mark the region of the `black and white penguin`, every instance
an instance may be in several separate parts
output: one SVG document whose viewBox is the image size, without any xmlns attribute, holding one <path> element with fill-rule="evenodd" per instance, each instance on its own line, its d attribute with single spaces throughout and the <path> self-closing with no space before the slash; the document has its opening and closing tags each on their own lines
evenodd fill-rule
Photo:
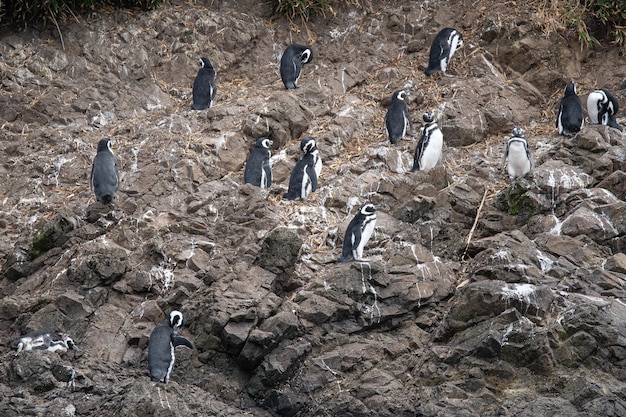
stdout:
<svg viewBox="0 0 626 417">
<path fill-rule="evenodd" d="M 398 90 L 393 93 L 393 97 L 390 105 L 388 108 L 385 120 L 387 135 L 391 143 L 394 144 L 400 141 L 406 134 L 407 123 L 410 130 L 410 135 L 414 134 L 413 124 L 405 100 L 407 93 L 403 90 Z"/>
<path fill-rule="evenodd" d="M 534 160 L 528 147 L 527 141 L 525 138 L 525 130 L 517 125 L 512 132 L 512 137 L 508 139 L 506 148 L 502 159 L 501 168 L 502 170 L 508 158 L 507 171 L 512 182 L 516 177 L 521 177 L 527 174 L 534 166 Z"/>
<path fill-rule="evenodd" d="M 169 313 L 169 318 L 165 320 L 155 327 L 150 336 L 148 348 L 148 359 L 149 373 L 152 381 L 168 383 L 175 360 L 175 356 L 174 351 L 177 346 L 185 346 L 193 350 L 193 345 L 188 339 L 177 334 L 178 330 L 183 324 L 183 316 L 181 312 L 175 310 Z"/>
<path fill-rule="evenodd" d="M 422 135 L 415 149 L 413 167 L 410 172 L 415 172 L 420 170 L 424 171 L 428 171 L 435 167 L 442 155 L 443 141 L 443 135 L 437 124 L 434 120 L 433 112 L 430 111 L 423 114 L 423 121 L 426 123 L 422 129 Z"/>
<path fill-rule="evenodd" d="M 378 207 L 369 202 L 361 207 L 359 211 L 350 222 L 346 230 L 343 244 L 342 255 L 336 262 L 361 261 L 365 261 L 362 257 L 364 248 L 371 236 L 374 230 L 376 222 L 376 211 Z"/>
<path fill-rule="evenodd" d="M 246 162 L 244 174 L 244 182 L 263 188 L 270 188 L 272 180 L 272 173 L 270 163 L 270 147 L 273 143 L 270 139 L 263 137 L 257 140 L 255 145 Z"/>
<path fill-rule="evenodd" d="M 293 169 L 291 174 L 287 193 L 284 194 L 283 197 L 290 200 L 294 200 L 299 198 L 303 200 L 307 198 L 308 194 L 316 190 L 318 186 L 318 181 L 322 168 L 322 163 L 316 143 L 315 139 L 311 137 L 306 137 L 302 139 L 300 146 L 302 153 L 301 157 Z"/>
<path fill-rule="evenodd" d="M 108 139 L 102 139 L 98 142 L 97 153 L 93 161 L 91 173 L 91 188 L 94 193 L 96 200 L 102 203 L 109 204 L 112 202 L 119 188 L 119 175 L 116 158 L 111 149 L 111 141 Z"/>
<path fill-rule="evenodd" d="M 283 53 L 280 64 L 280 70 L 281 78 L 286 89 L 293 89 L 297 88 L 297 83 L 300 77 L 303 65 L 311 62 L 313 57 L 311 47 L 297 44 L 290 44 Z"/>
<path fill-rule="evenodd" d="M 22 351 L 41 350 L 45 350 L 53 352 L 67 352 L 69 348 L 76 351 L 80 351 L 72 339 L 72 338 L 67 335 L 43 330 L 36 330 L 25 335 L 13 343 L 13 347 L 17 350 L 16 355 Z"/>
<path fill-rule="evenodd" d="M 583 125 L 584 119 L 583 109 L 580 98 L 576 93 L 575 83 L 571 80 L 566 86 L 563 97 L 560 102 L 556 123 L 556 126 L 560 135 L 567 135 L 574 134 L 580 131 Z"/>
<path fill-rule="evenodd" d="M 216 71 L 207 57 L 199 58 L 201 66 L 194 80 L 192 91 L 193 101 L 192 109 L 197 110 L 203 110 L 211 107 L 213 103 L 217 89 L 216 84 Z"/>
<path fill-rule="evenodd" d="M 603 124 L 617 129 L 623 132 L 623 128 L 617 123 L 616 114 L 620 108 L 616 97 L 606 89 L 600 89 L 590 93 L 587 100 L 587 109 L 590 119 L 591 124 Z"/>
<path fill-rule="evenodd" d="M 463 39 L 461 33 L 455 29 L 451 28 L 444 28 L 435 37 L 431 45 L 429 57 L 429 65 L 424 71 L 427 76 L 431 75 L 435 72 L 440 70 L 446 76 L 446 70 L 454 53 L 463 46 Z"/>
</svg>

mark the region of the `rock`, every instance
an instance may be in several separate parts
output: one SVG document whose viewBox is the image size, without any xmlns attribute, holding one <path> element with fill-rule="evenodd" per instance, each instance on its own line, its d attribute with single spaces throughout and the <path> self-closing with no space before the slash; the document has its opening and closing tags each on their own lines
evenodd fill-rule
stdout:
<svg viewBox="0 0 626 417">
<path fill-rule="evenodd" d="M 292 139 L 299 139 L 302 134 L 306 131 L 313 116 L 313 113 L 308 108 L 301 104 L 296 96 L 291 93 L 282 93 L 272 95 L 265 103 L 250 114 L 245 120 L 243 126 L 243 132 L 254 138 L 265 137 L 269 137 L 274 143 L 273 147 L 282 148 Z"/>
<path fill-rule="evenodd" d="M 258 254 L 255 263 L 265 269 L 277 275 L 276 279 L 272 284 L 272 290 L 276 293 L 293 290 L 294 286 L 299 286 L 297 282 L 290 281 L 290 277 L 300 254 L 300 249 L 303 243 L 299 236 L 291 230 L 284 228 L 277 228 L 268 234 L 264 241 Z"/>
<path fill-rule="evenodd" d="M 100 284 L 109 285 L 121 279 L 129 269 L 127 252 L 123 248 L 110 244 L 97 244 L 92 249 L 91 253 L 87 256 L 86 260 L 68 270 L 68 278 L 72 281 L 82 284 L 86 288 L 92 288 Z"/>
<path fill-rule="evenodd" d="M 301 340 L 291 342 L 283 343 L 269 355 L 265 359 L 257 369 L 248 383 L 246 388 L 250 395 L 255 396 L 259 395 L 264 389 L 271 388 L 282 382 L 286 381 L 293 375 L 297 368 L 310 352 L 312 348 L 309 342 Z"/>
</svg>

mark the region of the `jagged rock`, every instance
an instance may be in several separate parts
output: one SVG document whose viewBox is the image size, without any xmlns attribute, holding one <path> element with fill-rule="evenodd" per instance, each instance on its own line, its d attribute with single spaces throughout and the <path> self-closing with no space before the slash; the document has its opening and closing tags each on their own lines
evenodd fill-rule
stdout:
<svg viewBox="0 0 626 417">
<path fill-rule="evenodd" d="M 255 371 L 246 388 L 250 395 L 255 396 L 259 395 L 263 389 L 274 387 L 278 384 L 287 380 L 295 373 L 298 367 L 306 357 L 312 350 L 311 344 L 305 340 L 298 340 L 284 342 L 268 355 Z"/>
<path fill-rule="evenodd" d="M 81 263 L 77 266 L 68 270 L 68 278 L 72 281 L 82 284 L 85 288 L 92 288 L 101 283 L 105 285 L 109 285 L 119 280 L 129 269 L 127 253 L 125 249 L 111 245 L 97 245 L 85 261 Z"/>
<path fill-rule="evenodd" d="M 273 95 L 262 105 L 250 114 L 245 120 L 243 126 L 243 132 L 254 138 L 265 137 L 269 137 L 274 143 L 273 147 L 280 148 L 285 146 L 290 140 L 297 139 L 306 131 L 313 117 L 313 113 L 305 106 L 301 104 L 297 97 L 291 93 L 281 92 Z"/>
<path fill-rule="evenodd" d="M 272 284 L 272 290 L 276 293 L 283 291 L 289 291 L 301 284 L 292 280 L 290 276 L 300 255 L 300 250 L 303 243 L 302 239 L 294 232 L 286 228 L 277 228 L 268 234 L 263 243 L 256 259 L 256 264 L 269 271 L 278 275 Z"/>
</svg>

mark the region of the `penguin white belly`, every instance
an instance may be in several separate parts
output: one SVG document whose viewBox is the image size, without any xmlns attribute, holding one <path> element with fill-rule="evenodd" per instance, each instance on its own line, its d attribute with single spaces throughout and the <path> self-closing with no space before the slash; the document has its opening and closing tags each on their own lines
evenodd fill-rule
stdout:
<svg viewBox="0 0 626 417">
<path fill-rule="evenodd" d="M 365 224 L 361 234 L 361 239 L 357 246 L 353 250 L 353 256 L 355 260 L 359 260 L 363 259 L 363 253 L 365 245 L 367 244 L 373 233 L 375 227 L 376 219 L 373 219 Z"/>
<path fill-rule="evenodd" d="M 319 180 L 322 169 L 322 162 L 318 152 L 317 154 L 316 152 L 315 159 L 315 163 L 314 168 L 319 182 Z"/>
<path fill-rule="evenodd" d="M 268 188 L 267 185 L 267 177 L 265 169 L 262 168 L 261 171 L 261 177 L 260 184 L 260 188 Z"/>
<path fill-rule="evenodd" d="M 170 375 L 174 365 L 175 359 L 175 349 L 174 345 L 171 341 L 170 344 L 170 353 L 171 351 L 170 361 L 165 378 L 165 383 L 169 382 Z"/>
<path fill-rule="evenodd" d="M 420 162 L 420 170 L 427 171 L 435 167 L 442 155 L 443 139 L 443 135 L 441 131 L 437 129 L 437 130 L 432 132 L 430 139 L 426 148 L 423 152 Z"/>
<path fill-rule="evenodd" d="M 559 111 L 557 122 L 557 125 L 559 134 L 563 134 L 564 133 L 564 129 L 562 121 L 563 113 L 562 107 Z"/>
<path fill-rule="evenodd" d="M 523 176 L 530 171 L 531 167 L 531 163 L 527 156 L 526 150 L 522 143 L 513 143 L 509 146 L 508 163 L 508 172 L 511 179 Z"/>
<path fill-rule="evenodd" d="M 300 195 L 303 200 L 305 199 L 312 190 L 312 185 L 311 180 L 309 176 L 306 172 L 306 166 L 305 169 L 303 173 L 301 186 L 300 189 Z"/>
<path fill-rule="evenodd" d="M 599 111 L 601 102 L 604 98 L 602 93 L 595 91 L 590 93 L 587 100 L 587 108 L 591 123 L 596 124 L 600 123 L 598 116 Z"/>
</svg>

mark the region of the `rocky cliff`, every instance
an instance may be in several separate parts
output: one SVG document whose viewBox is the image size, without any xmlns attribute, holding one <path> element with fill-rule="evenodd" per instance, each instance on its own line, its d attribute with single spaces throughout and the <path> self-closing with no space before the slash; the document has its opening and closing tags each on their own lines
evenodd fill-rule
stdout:
<svg viewBox="0 0 626 417">
<path fill-rule="evenodd" d="M 384 2 L 303 22 L 263 19 L 264 7 L 236 10 L 226 4 L 207 6 L 177 1 L 147 15 L 123 11 L 93 13 L 55 28 L 4 33 L 0 36 L 1 174 L 0 389 L 2 416 L 626 416 L 626 225 L 624 136 L 615 129 L 589 125 L 573 138 L 556 135 L 555 114 L 565 83 L 574 78 L 583 101 L 591 90 L 606 86 L 624 103 L 626 64 L 614 46 L 584 51 L 568 33 L 544 33 L 537 8 L 497 2 L 446 1 L 442 2 Z M 417 136 L 391 146 L 383 131 L 385 110 L 394 89 L 409 89 L 409 108 L 417 127 L 423 111 L 434 110 L 445 139 L 443 162 L 429 173 L 409 173 Z M 173 308 L 184 312 L 186 324 L 180 333 L 194 342 L 195 350 L 179 349 L 169 385 L 152 383 L 147 374 L 147 343 L 151 331 Z M 282 200 L 304 134 L 316 137 L 324 164 L 319 189 L 305 201 Z M 98 139 L 113 138 L 122 187 L 112 208 L 95 202 L 89 188 L 89 174 Z M 365 251 L 368 262 L 337 264 L 345 227 L 363 202 L 380 204 L 376 230 Z M 462 31 L 465 41 L 445 77 L 424 75 L 430 42 L 438 30 L 449 25 Z M 506 140 L 515 124 L 524 126 L 537 166 L 529 175 L 511 182 L 500 166 Z M 243 164 L 255 140 L 263 134 L 272 138 L 274 184 L 268 192 L 243 183 Z M 14 353 L 10 344 L 26 332 L 43 328 L 70 333 L 81 351 Z M 295 91 L 284 91 L 277 69 L 281 53 L 291 41 L 312 45 L 315 52 Z M 206 111 L 191 111 L 191 87 L 199 56 L 208 56 L 217 71 L 218 93 L 213 107 Z"/>
</svg>

